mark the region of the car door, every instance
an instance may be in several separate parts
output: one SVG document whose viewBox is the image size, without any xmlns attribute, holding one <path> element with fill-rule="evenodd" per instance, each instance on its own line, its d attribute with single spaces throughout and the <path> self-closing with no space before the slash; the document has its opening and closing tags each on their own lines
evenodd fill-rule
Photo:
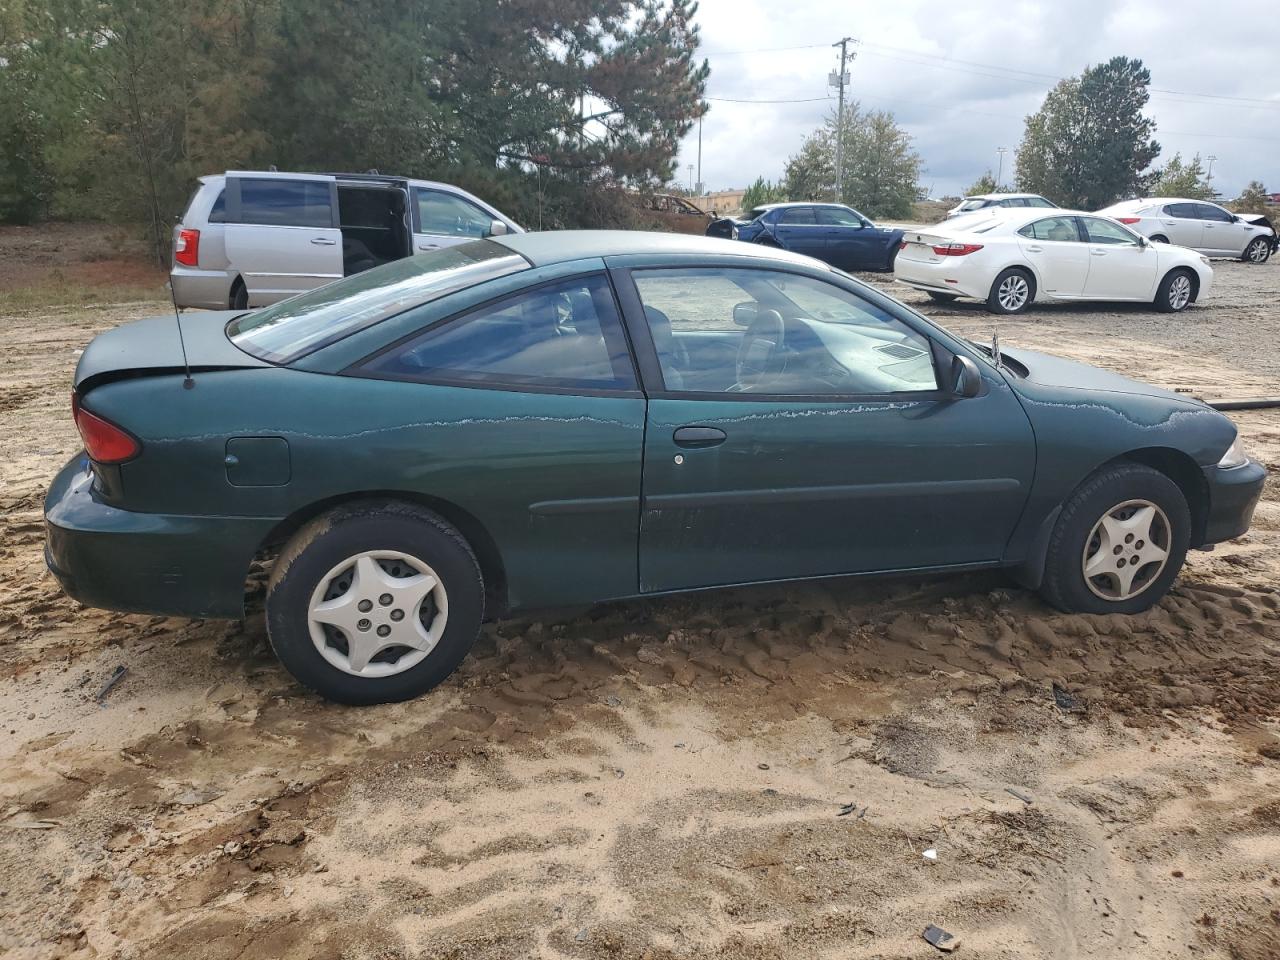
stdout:
<svg viewBox="0 0 1280 960">
<path fill-rule="evenodd" d="M 493 223 L 503 223 L 503 233 L 506 227 L 502 221 L 470 200 L 458 194 L 438 188 L 415 186 L 413 192 L 414 242 L 415 252 L 419 253 L 487 237 L 493 234 Z"/>
<path fill-rule="evenodd" d="M 225 191 L 226 222 L 224 231 L 226 258 L 244 282 L 250 306 L 264 306 L 343 277 L 342 237 L 338 225 L 336 183 L 333 177 L 320 175 L 228 174 Z"/>
<path fill-rule="evenodd" d="M 811 206 L 793 206 L 780 208 L 773 215 L 775 219 L 770 231 L 776 240 L 784 249 L 822 259 L 826 251 L 826 228 L 818 224 L 815 213 L 815 208 Z"/>
<path fill-rule="evenodd" d="M 1222 256 L 1239 256 L 1244 250 L 1247 232 L 1244 225 L 1236 220 L 1235 216 L 1224 209 L 1210 203 L 1196 203 L 1195 207 L 1203 227 L 1201 250 L 1210 254 Z"/>
<path fill-rule="evenodd" d="M 1111 221 L 1096 217 L 1079 217 L 1089 241 L 1090 261 L 1084 296 L 1095 299 L 1118 300 L 1148 300 L 1152 298 L 1156 284 L 1159 257 L 1154 248 L 1142 243 L 1138 235 Z"/>
<path fill-rule="evenodd" d="M 888 300 L 836 275 L 737 266 L 726 260 L 722 266 L 619 268 L 617 286 L 650 398 L 646 426 L 639 560 L 641 590 L 648 592 L 810 576 L 989 563 L 999 560 L 1027 496 L 1034 465 L 1034 442 L 1026 415 L 1008 387 L 987 364 L 982 395 L 960 401 L 939 388 L 932 344 L 921 323 Z M 683 339 L 722 337 L 732 346 L 710 367 L 694 370 Z"/>
<path fill-rule="evenodd" d="M 825 230 L 825 253 L 823 260 L 845 269 L 862 269 L 885 266 L 887 257 L 886 251 L 887 235 L 853 210 L 840 207 L 829 206 L 814 208 L 818 222 Z"/>
<path fill-rule="evenodd" d="M 1188 247 L 1194 249 L 1200 249 L 1203 235 L 1203 223 L 1193 202 L 1166 204 L 1161 211 L 1159 232 L 1164 233 L 1172 244 Z"/>
<path fill-rule="evenodd" d="M 1067 298 L 1083 296 L 1090 267 L 1090 249 L 1081 234 L 1077 218 L 1073 216 L 1051 216 L 1032 222 L 1018 230 L 1019 245 L 1028 262 L 1035 270 L 1043 292 L 1053 296 Z"/>
</svg>

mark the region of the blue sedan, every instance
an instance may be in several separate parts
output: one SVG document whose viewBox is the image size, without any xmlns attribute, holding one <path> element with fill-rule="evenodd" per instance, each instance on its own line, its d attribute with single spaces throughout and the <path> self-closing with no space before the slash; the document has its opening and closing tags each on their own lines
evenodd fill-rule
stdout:
<svg viewBox="0 0 1280 960">
<path fill-rule="evenodd" d="M 730 238 L 783 249 L 810 256 L 845 270 L 891 270 L 903 237 L 903 230 L 878 226 L 854 209 L 840 204 L 806 202 L 771 204 L 753 208 L 744 221 L 725 218 L 709 224 L 706 235 Z"/>
</svg>

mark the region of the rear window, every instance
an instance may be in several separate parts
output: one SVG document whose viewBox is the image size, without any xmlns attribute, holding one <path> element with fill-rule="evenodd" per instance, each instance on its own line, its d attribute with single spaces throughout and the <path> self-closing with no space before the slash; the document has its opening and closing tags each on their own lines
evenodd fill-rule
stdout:
<svg viewBox="0 0 1280 960">
<path fill-rule="evenodd" d="M 980 198 L 974 198 L 972 199 L 967 199 L 959 205 L 959 211 L 962 212 L 977 210 L 987 206 L 988 201 Z"/>
<path fill-rule="evenodd" d="M 470 286 L 529 268 L 529 262 L 505 247 L 491 241 L 475 241 L 392 262 L 326 285 L 231 321 L 226 332 L 235 345 L 251 355 L 275 363 L 288 363 L 392 316 Z"/>
</svg>

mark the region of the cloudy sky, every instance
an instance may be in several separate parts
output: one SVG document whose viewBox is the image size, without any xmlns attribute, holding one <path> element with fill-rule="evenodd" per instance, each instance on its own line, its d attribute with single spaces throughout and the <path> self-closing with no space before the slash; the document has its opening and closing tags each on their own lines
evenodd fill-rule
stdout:
<svg viewBox="0 0 1280 960">
<path fill-rule="evenodd" d="M 910 133 L 923 160 L 922 184 L 936 196 L 959 194 L 988 168 L 995 172 L 1004 145 L 1006 182 L 1027 114 L 1037 109 L 1055 80 L 1119 54 L 1141 58 L 1152 73 L 1151 113 L 1165 160 L 1174 153 L 1214 155 L 1213 184 L 1232 197 L 1251 179 L 1261 179 L 1273 191 L 1280 190 L 1280 25 L 1271 3 L 1191 0 L 966 0 L 962 3 L 897 0 L 891 3 L 842 0 L 699 0 L 702 52 L 710 62 L 709 111 L 702 129 L 702 179 L 709 190 L 745 185 L 759 176 L 778 179 L 788 157 L 833 108 L 836 96 L 826 85 L 839 55 L 830 45 L 846 35 L 857 39 L 848 95 L 870 108 L 890 110 Z M 688 164 L 697 164 L 697 127 L 682 143 L 678 180 L 689 183 Z M 789 103 L 735 103 L 728 100 L 802 100 L 831 98 Z"/>
</svg>

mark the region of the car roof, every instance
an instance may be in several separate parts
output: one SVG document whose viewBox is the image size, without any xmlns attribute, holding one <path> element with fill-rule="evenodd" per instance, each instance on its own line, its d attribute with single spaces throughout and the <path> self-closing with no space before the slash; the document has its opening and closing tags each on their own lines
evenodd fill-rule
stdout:
<svg viewBox="0 0 1280 960">
<path fill-rule="evenodd" d="M 777 248 L 737 241 L 685 234 L 618 230 L 573 230 L 536 232 L 496 236 L 489 239 L 521 255 L 537 267 L 576 260 L 631 255 L 654 255 L 723 257 L 729 256 L 747 259 L 780 261 L 829 268 L 814 259 Z"/>
<path fill-rule="evenodd" d="M 1095 212 L 1056 208 L 1041 208 L 1014 207 L 1010 208 L 993 208 L 974 211 L 937 224 L 937 228 L 959 233 L 967 232 L 981 226 L 1004 225 L 1017 228 L 1037 220 L 1067 216 L 1098 217 L 1108 219 L 1106 214 Z M 929 228 L 923 228 L 919 232 L 928 234 Z"/>
<path fill-rule="evenodd" d="M 834 207 L 844 209 L 853 209 L 845 205 L 832 202 L 802 201 L 791 201 L 787 202 L 778 202 L 758 205 L 751 209 L 777 209 L 793 207 Z"/>
<path fill-rule="evenodd" d="M 963 198 L 965 201 L 979 199 L 985 200 L 994 199 L 1019 198 L 1035 198 L 1044 199 L 1041 195 L 1030 193 L 987 193 L 989 194 L 969 195 Z"/>
</svg>

